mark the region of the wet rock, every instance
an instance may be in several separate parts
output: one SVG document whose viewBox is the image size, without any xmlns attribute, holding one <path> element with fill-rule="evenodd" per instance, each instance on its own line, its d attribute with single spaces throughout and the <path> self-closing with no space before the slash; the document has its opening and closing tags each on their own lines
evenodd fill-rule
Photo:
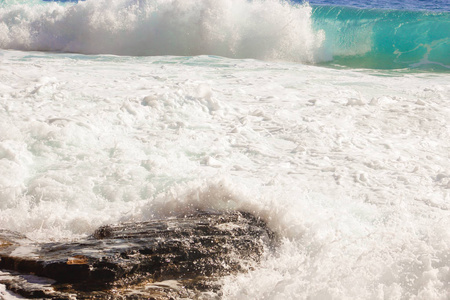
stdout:
<svg viewBox="0 0 450 300">
<path fill-rule="evenodd" d="M 221 288 L 217 280 L 222 276 L 248 270 L 257 262 L 265 250 L 273 244 L 273 234 L 262 221 L 248 213 L 239 212 L 217 213 L 199 212 L 191 215 L 137 223 L 128 223 L 101 227 L 90 237 L 84 240 L 70 243 L 51 243 L 35 244 L 18 234 L 7 231 L 0 231 L 0 282 L 10 290 L 29 298 L 72 299 L 157 299 L 195 298 L 204 293 L 215 293 Z M 28 251 L 17 251 L 22 248 Z"/>
</svg>

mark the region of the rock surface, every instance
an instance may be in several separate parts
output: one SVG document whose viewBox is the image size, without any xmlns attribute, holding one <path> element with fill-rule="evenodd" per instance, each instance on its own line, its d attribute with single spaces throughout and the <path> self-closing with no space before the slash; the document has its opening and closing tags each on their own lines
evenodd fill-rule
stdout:
<svg viewBox="0 0 450 300">
<path fill-rule="evenodd" d="M 28 298 L 71 299 L 154 299 L 200 298 L 220 295 L 220 286 L 218 279 L 222 276 L 247 270 L 258 261 L 265 249 L 273 244 L 274 236 L 265 223 L 249 213 L 239 212 L 215 213 L 199 212 L 191 215 L 137 223 L 128 223 L 101 227 L 87 239 L 69 243 L 34 243 L 22 235 L 0 229 L 0 283 L 5 285 L 8 290 Z"/>
</svg>

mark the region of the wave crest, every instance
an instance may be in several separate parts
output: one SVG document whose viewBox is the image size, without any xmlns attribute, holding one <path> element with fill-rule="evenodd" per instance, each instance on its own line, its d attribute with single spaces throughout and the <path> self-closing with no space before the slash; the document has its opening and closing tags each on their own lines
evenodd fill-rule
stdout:
<svg viewBox="0 0 450 300">
<path fill-rule="evenodd" d="M 52 3 L 34 5 L 16 4 L 0 8 L 0 47 L 6 49 L 69 52 L 88 54 L 144 55 L 174 55 L 189 56 L 206 54 L 237 58 L 251 58 L 271 60 L 284 60 L 314 63 L 323 60 L 320 49 L 324 39 L 322 31 L 313 31 L 311 17 L 312 8 L 307 5 L 294 5 L 287 2 L 275 0 L 248 1 L 244 0 L 194 0 L 190 1 L 178 0 L 116 0 L 110 1 L 102 0 L 88 1 L 66 5 Z"/>
</svg>

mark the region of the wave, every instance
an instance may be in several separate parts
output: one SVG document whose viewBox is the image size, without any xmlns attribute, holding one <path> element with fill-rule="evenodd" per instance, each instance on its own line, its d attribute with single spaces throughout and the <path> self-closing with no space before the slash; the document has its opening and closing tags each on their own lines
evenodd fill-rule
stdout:
<svg viewBox="0 0 450 300">
<path fill-rule="evenodd" d="M 286 2 L 271 0 L 249 2 L 245 0 L 194 0 L 190 1 L 178 0 L 95 0 L 66 5 L 44 2 L 46 4 L 32 6 L 23 4 L 8 5 L 0 9 L 0 47 L 6 49 L 73 52 L 87 54 L 146 55 L 171 55 L 190 56 L 208 54 L 236 58 L 252 58 L 270 60 L 284 60 L 310 62 L 319 61 L 318 50 L 323 41 L 323 36 L 313 31 L 311 17 L 312 8 L 306 5 L 291 5 Z"/>
<path fill-rule="evenodd" d="M 346 7 L 319 6 L 314 8 L 312 15 L 315 30 L 324 30 L 326 37 L 323 47 L 333 58 L 333 63 L 347 66 L 377 68 L 421 68 L 450 69 L 450 13 L 446 12 L 408 11 L 395 10 L 361 9 Z"/>
<path fill-rule="evenodd" d="M 380 10 L 330 6 L 314 6 L 278 0 L 194 0 L 190 1 L 176 0 L 87 0 L 76 4 L 38 1 L 6 0 L 0 7 L 0 48 L 30 51 L 70 52 L 85 54 L 108 54 L 137 56 L 160 55 L 192 56 L 199 55 L 214 55 L 232 58 L 250 58 L 266 60 L 278 60 L 317 64 L 317 63 L 334 64 L 352 67 L 387 68 L 426 68 L 449 70 L 450 63 L 450 12 L 439 12 Z"/>
</svg>

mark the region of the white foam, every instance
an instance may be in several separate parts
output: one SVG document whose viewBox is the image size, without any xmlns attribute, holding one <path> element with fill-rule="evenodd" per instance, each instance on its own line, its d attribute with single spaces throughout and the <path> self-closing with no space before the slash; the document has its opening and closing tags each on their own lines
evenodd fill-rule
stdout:
<svg viewBox="0 0 450 300">
<path fill-rule="evenodd" d="M 314 62 L 325 59 L 320 49 L 324 38 L 323 33 L 314 31 L 311 22 L 311 8 L 307 5 L 299 5 L 277 0 L 252 1 L 240 0 L 159 0 L 155 1 L 137 0 L 87 0 L 74 5 L 61 5 L 50 3 L 45 5 L 13 4 L 0 6 L 0 48 L 6 49 L 71 52 L 90 54 L 151 55 L 196 55 L 205 54 L 239 58 L 249 58 Z"/>
<path fill-rule="evenodd" d="M 449 138 L 448 124 L 450 91 L 448 74 L 403 74 L 398 72 L 337 70 L 294 64 L 207 57 L 116 57 L 0 51 L 0 175 L 0 204 L 0 227 L 18 231 L 38 241 L 73 239 L 90 234 L 100 225 L 135 220 L 146 220 L 201 210 L 241 210 L 251 212 L 265 220 L 281 239 L 274 253 L 269 252 L 258 267 L 248 273 L 225 278 L 224 299 L 254 298 L 259 299 L 395 298 L 448 299 L 449 284 L 448 251 L 450 243 L 449 220 Z"/>
</svg>

